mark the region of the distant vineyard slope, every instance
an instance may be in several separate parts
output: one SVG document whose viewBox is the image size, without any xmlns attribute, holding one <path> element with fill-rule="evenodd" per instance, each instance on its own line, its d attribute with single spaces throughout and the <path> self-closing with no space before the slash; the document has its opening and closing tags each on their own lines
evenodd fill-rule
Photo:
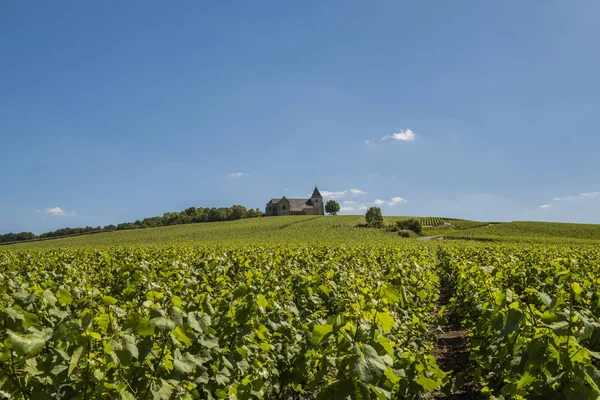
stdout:
<svg viewBox="0 0 600 400">
<path fill-rule="evenodd" d="M 507 240 L 526 241 L 540 241 L 547 240 L 552 241 L 556 240 L 573 239 L 600 240 L 600 225 L 591 224 L 560 223 L 517 221 L 508 223 L 490 224 L 484 226 L 461 230 L 450 233 L 447 237 L 451 239 Z M 455 224 L 453 220 L 451 223 Z"/>
</svg>

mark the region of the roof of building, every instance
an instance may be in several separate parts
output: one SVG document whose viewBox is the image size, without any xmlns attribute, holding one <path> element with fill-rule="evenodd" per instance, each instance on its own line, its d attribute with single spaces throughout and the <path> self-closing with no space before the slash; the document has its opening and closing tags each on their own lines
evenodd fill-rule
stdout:
<svg viewBox="0 0 600 400">
<path fill-rule="evenodd" d="M 301 211 L 304 209 L 314 207 L 310 204 L 308 204 L 308 199 L 289 199 L 290 205 L 290 211 Z"/>
<path fill-rule="evenodd" d="M 270 200 L 267 204 L 278 204 L 281 200 L 286 199 L 290 204 L 290 211 L 301 211 L 307 208 L 314 208 L 311 199 L 287 199 L 285 196 L 279 199 L 274 198 Z M 315 188 L 311 197 L 311 198 L 318 197 L 322 197 L 320 193 L 316 187 Z"/>
</svg>

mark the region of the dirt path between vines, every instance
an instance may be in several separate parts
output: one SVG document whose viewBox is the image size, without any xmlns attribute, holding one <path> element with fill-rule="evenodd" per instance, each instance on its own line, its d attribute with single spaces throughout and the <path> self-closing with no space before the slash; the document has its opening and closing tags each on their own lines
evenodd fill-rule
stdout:
<svg viewBox="0 0 600 400">
<path fill-rule="evenodd" d="M 417 240 L 429 241 L 430 240 L 442 240 L 444 239 L 444 235 L 436 235 L 434 236 L 430 236 L 418 237 Z"/>
<path fill-rule="evenodd" d="M 467 344 L 468 332 L 461 324 L 460 316 L 454 310 L 446 310 L 447 323 L 442 328 L 441 332 L 436 333 L 436 342 L 432 353 L 435 357 L 440 368 L 444 371 L 453 371 L 452 375 L 456 382 L 455 386 L 449 395 L 439 392 L 434 395 L 434 399 L 483 399 L 485 398 L 481 393 L 469 374 L 470 361 Z M 440 296 L 437 305 L 438 310 L 443 306 L 448 306 L 451 298 L 454 293 L 454 288 L 451 282 L 443 279 L 440 285 Z"/>
</svg>

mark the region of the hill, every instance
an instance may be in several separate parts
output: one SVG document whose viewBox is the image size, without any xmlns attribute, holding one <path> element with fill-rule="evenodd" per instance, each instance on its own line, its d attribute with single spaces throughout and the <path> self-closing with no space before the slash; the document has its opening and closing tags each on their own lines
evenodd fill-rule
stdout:
<svg viewBox="0 0 600 400">
<path fill-rule="evenodd" d="M 279 217 L 254 218 L 233 221 L 202 223 L 100 233 L 89 235 L 43 241 L 22 243 L 1 247 L 17 249 L 48 248 L 82 246 L 96 246 L 195 243 L 254 243 L 258 244 L 277 243 L 296 243 L 317 244 L 322 241 L 346 243 L 355 242 L 380 242 L 384 240 L 397 240 L 394 234 L 376 229 L 360 228 L 356 226 L 364 223 L 364 216 L 338 216 L 334 217 L 314 216 L 283 216 Z M 390 224 L 403 217 L 384 217 L 385 222 Z"/>
<path fill-rule="evenodd" d="M 586 224 L 566 223 L 548 222 L 514 221 L 516 222 L 488 224 L 484 226 L 476 227 L 470 229 L 456 230 L 447 234 L 447 238 L 452 239 L 487 240 L 488 241 L 506 241 L 547 242 L 561 242 L 566 240 L 589 241 L 596 241 L 600 240 L 600 225 L 596 224 Z"/>
<path fill-rule="evenodd" d="M 348 244 L 355 243 L 379 243 L 386 242 L 397 243 L 399 239 L 394 233 L 383 230 L 359 227 L 364 223 L 364 216 L 360 215 L 327 217 L 323 216 L 289 216 L 245 219 L 232 221 L 201 223 L 99 233 L 87 235 L 2 246 L 0 249 L 25 249 L 94 246 L 203 243 L 224 244 L 309 244 L 332 243 Z M 600 225 L 538 222 L 530 222 L 488 223 L 444 218 L 445 225 L 423 229 L 422 236 L 442 235 L 451 240 L 501 241 L 516 242 L 546 242 L 555 243 L 572 241 L 577 242 L 600 241 Z M 391 225 L 396 221 L 408 217 L 396 216 L 384 217 L 385 225 Z"/>
</svg>

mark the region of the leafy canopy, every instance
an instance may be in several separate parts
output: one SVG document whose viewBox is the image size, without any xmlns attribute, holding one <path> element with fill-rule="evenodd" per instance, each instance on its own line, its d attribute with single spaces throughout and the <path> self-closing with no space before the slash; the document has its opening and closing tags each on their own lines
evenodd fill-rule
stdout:
<svg viewBox="0 0 600 400">
<path fill-rule="evenodd" d="M 370 207 L 366 212 L 365 217 L 367 226 L 371 227 L 380 228 L 383 226 L 383 218 L 381 210 L 379 207 Z"/>
<path fill-rule="evenodd" d="M 338 202 L 334 200 L 330 200 L 326 203 L 325 207 L 325 211 L 329 214 L 333 215 L 337 215 L 337 212 L 339 212 L 341 208 Z"/>
</svg>

